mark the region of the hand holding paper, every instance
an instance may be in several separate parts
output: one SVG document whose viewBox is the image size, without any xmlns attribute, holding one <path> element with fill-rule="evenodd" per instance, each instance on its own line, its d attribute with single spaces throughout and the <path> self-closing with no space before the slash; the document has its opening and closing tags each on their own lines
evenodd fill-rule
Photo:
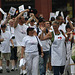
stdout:
<svg viewBox="0 0 75 75">
<path fill-rule="evenodd" d="M 69 15 L 68 17 L 67 15 L 67 20 L 70 21 Z"/>
</svg>

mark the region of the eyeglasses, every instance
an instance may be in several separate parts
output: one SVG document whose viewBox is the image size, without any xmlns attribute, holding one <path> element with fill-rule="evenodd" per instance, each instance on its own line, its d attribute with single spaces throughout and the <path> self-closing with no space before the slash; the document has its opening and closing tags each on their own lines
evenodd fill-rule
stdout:
<svg viewBox="0 0 75 75">
<path fill-rule="evenodd" d="M 47 23 L 45 24 L 49 24 L 51 23 Z"/>
<path fill-rule="evenodd" d="M 58 25 L 51 25 L 54 27 L 58 27 Z"/>
</svg>

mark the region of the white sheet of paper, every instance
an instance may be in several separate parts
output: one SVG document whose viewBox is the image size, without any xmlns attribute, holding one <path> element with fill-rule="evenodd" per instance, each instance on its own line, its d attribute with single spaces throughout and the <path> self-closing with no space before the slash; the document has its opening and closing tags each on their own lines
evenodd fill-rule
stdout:
<svg viewBox="0 0 75 75">
<path fill-rule="evenodd" d="M 64 15 L 62 11 L 61 14 L 61 15 L 63 18 L 64 20 Z"/>
<path fill-rule="evenodd" d="M 20 5 L 22 6 L 19 6 L 19 12 L 25 11 L 24 10 L 24 5 Z"/>
<path fill-rule="evenodd" d="M 20 62 L 19 67 L 21 67 L 25 65 L 26 61 L 23 57 L 21 60 L 20 58 Z"/>
<path fill-rule="evenodd" d="M 56 18 L 59 14 L 59 11 L 56 11 Z"/>
<path fill-rule="evenodd" d="M 52 17 L 56 18 L 55 15 L 56 14 L 51 12 L 50 15 L 49 21 L 50 21 Z"/>
<path fill-rule="evenodd" d="M 6 13 L 0 8 L 1 13 L 4 14 Z"/>
<path fill-rule="evenodd" d="M 11 7 L 9 11 L 9 14 L 14 16 L 17 9 L 13 7 Z"/>
</svg>

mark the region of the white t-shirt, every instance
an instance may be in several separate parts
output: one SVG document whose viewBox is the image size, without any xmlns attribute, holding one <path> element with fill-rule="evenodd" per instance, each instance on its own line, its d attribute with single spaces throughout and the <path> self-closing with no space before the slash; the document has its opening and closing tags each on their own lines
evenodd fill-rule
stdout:
<svg viewBox="0 0 75 75">
<path fill-rule="evenodd" d="M 17 46 L 21 46 L 22 43 L 22 39 L 27 35 L 27 28 L 29 27 L 24 24 L 22 25 L 18 24 L 16 28 L 14 30 L 14 34 L 16 39 L 17 45 Z"/>
<path fill-rule="evenodd" d="M 23 38 L 22 45 L 24 48 L 25 46 L 25 52 L 37 52 L 38 50 L 38 46 L 37 45 L 38 43 L 36 36 L 28 36 L 27 34 L 27 36 Z M 39 39 L 38 40 L 39 40 L 39 43 L 42 47 L 42 45 Z"/>
<path fill-rule="evenodd" d="M 6 30 L 4 34 L 2 31 L 1 35 L 3 39 L 4 37 L 4 41 L 2 43 L 1 41 L 2 51 L 0 52 L 5 53 L 10 53 L 10 40 L 11 34 L 7 31 Z"/>
<path fill-rule="evenodd" d="M 14 33 L 14 27 L 10 27 L 10 25 L 7 25 L 6 31 L 9 31 L 10 35 L 11 33 L 11 38 L 13 41 L 15 47 L 16 45 L 17 47 L 17 43 L 15 38 L 13 40 L 12 37 L 14 36 L 15 37 Z M 11 42 L 10 41 L 10 46 L 12 46 Z"/>
</svg>

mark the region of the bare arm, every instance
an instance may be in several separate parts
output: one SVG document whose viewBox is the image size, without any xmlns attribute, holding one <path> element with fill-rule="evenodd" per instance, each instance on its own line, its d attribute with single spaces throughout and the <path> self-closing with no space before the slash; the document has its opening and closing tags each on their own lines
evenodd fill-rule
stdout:
<svg viewBox="0 0 75 75">
<path fill-rule="evenodd" d="M 38 20 L 32 12 L 30 19 L 26 22 L 27 25 L 30 21 L 31 23 L 31 20 L 35 19 L 35 20 L 38 24 Z"/>
<path fill-rule="evenodd" d="M 49 33 L 44 36 L 43 35 L 43 31 L 42 34 L 40 36 L 40 40 L 45 40 L 53 38 L 52 37 L 52 36 L 51 32 L 47 32 Z"/>
<path fill-rule="evenodd" d="M 45 40 L 53 38 L 52 37 L 51 31 L 50 33 L 49 31 L 46 35 L 46 28 L 45 27 L 41 27 L 42 32 L 40 36 L 39 35 L 40 40 Z M 45 36 L 42 35 L 45 33 Z"/>
<path fill-rule="evenodd" d="M 13 49 L 14 48 L 14 44 L 12 39 L 10 39 Z"/>
<path fill-rule="evenodd" d="M 16 28 L 19 21 L 19 18 L 25 13 L 23 12 L 28 12 L 30 10 L 28 9 L 27 9 L 23 11 L 15 18 L 14 27 L 15 28 Z"/>
<path fill-rule="evenodd" d="M 74 28 L 71 22 L 69 17 L 67 17 L 67 19 L 69 23 L 72 30 L 75 29 L 75 26 Z"/>
<path fill-rule="evenodd" d="M 38 19 L 34 16 L 33 16 L 36 22 L 38 23 Z"/>
<path fill-rule="evenodd" d="M 21 58 L 23 58 L 23 54 L 24 54 L 25 47 L 22 46 L 21 51 Z"/>
<path fill-rule="evenodd" d="M 41 46 L 41 57 L 43 57 L 44 56 L 43 49 Z"/>
<path fill-rule="evenodd" d="M 30 17 L 26 23 L 27 24 L 31 22 L 34 18 L 32 17 Z"/>
<path fill-rule="evenodd" d="M 5 39 L 0 39 L 0 42 L 3 42 L 4 40 Z"/>
</svg>

